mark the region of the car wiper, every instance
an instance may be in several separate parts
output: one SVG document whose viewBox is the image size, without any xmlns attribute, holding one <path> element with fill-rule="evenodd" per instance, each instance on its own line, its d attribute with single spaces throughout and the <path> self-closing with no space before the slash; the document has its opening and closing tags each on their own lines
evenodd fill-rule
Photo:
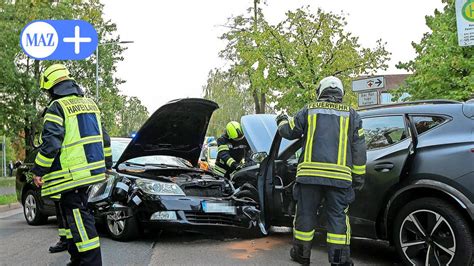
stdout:
<svg viewBox="0 0 474 266">
<path fill-rule="evenodd" d="M 158 167 L 171 168 L 188 169 L 188 167 L 179 166 L 175 165 L 166 164 L 162 163 L 149 163 L 151 164 L 146 164 L 147 167 L 148 165 Z"/>
<path fill-rule="evenodd" d="M 132 166 L 130 165 L 135 166 L 139 166 L 144 167 L 147 165 L 133 162 L 129 162 L 127 161 L 122 164 L 125 164 L 127 166 Z"/>
</svg>

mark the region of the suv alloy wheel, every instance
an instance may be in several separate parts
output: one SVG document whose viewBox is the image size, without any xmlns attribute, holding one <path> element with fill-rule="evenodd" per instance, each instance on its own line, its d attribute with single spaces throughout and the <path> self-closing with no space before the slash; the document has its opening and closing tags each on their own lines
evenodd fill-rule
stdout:
<svg viewBox="0 0 474 266">
<path fill-rule="evenodd" d="M 473 254 L 473 241 L 470 227 L 462 215 L 456 210 L 454 206 L 442 200 L 434 198 L 422 198 L 411 202 L 401 208 L 395 220 L 393 231 L 393 235 L 396 248 L 402 259 L 404 264 L 411 265 L 470 265 Z"/>
</svg>

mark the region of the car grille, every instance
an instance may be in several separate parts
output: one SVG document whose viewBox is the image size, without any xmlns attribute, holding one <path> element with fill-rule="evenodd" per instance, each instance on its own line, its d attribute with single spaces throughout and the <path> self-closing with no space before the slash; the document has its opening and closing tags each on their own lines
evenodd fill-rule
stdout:
<svg viewBox="0 0 474 266">
<path fill-rule="evenodd" d="M 210 213 L 192 212 L 185 212 L 186 219 L 190 222 L 192 223 L 203 224 L 207 224 L 230 225 L 239 226 L 241 225 L 241 221 L 234 215 L 228 214 Z"/>
<path fill-rule="evenodd" d="M 223 196 L 222 188 L 219 186 L 212 186 L 207 188 L 201 187 L 186 187 L 183 189 L 186 195 L 189 196 L 211 197 L 219 197 Z"/>
</svg>

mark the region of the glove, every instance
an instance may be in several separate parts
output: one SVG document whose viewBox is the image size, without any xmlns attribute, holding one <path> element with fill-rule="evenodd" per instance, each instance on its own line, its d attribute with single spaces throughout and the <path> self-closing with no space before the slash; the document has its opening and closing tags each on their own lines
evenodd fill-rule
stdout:
<svg viewBox="0 0 474 266">
<path fill-rule="evenodd" d="M 276 122 L 278 126 L 282 121 L 287 120 L 288 120 L 288 116 L 287 115 L 282 113 L 283 114 L 279 114 L 276 118 Z"/>
<path fill-rule="evenodd" d="M 352 187 L 354 190 L 359 191 L 363 189 L 365 183 L 365 179 L 363 175 L 361 175 L 353 174 Z"/>
</svg>

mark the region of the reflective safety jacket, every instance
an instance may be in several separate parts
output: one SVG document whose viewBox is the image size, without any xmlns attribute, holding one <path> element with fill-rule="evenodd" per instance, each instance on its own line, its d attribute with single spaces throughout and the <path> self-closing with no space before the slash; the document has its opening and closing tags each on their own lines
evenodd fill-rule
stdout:
<svg viewBox="0 0 474 266">
<path fill-rule="evenodd" d="M 278 126 L 278 131 L 281 136 L 288 139 L 292 139 L 303 138 L 302 147 L 302 151 L 297 169 L 297 183 L 312 184 L 325 185 L 343 188 L 351 186 L 353 178 L 361 179 L 365 175 L 366 167 L 366 147 L 364 133 L 362 126 L 362 121 L 356 111 L 349 107 L 340 103 L 324 102 L 315 102 L 317 103 L 311 104 L 299 111 L 295 117 L 290 119 L 281 121 Z"/>
<path fill-rule="evenodd" d="M 213 167 L 214 172 L 222 176 L 227 176 L 231 173 L 235 171 L 238 165 L 245 159 L 247 151 L 249 150 L 247 142 L 245 138 L 238 140 L 233 140 L 229 138 L 226 133 L 217 139 L 218 151 L 214 168 Z"/>
<path fill-rule="evenodd" d="M 32 172 L 37 176 L 41 176 L 44 182 L 41 192 L 42 196 L 52 196 L 81 187 L 104 181 L 106 168 L 110 169 L 112 165 L 111 156 L 110 139 L 101 125 L 100 112 L 96 104 L 91 99 L 74 95 L 70 95 L 51 102 L 44 115 L 43 130 L 41 135 L 42 143 L 37 154 Z"/>
</svg>

